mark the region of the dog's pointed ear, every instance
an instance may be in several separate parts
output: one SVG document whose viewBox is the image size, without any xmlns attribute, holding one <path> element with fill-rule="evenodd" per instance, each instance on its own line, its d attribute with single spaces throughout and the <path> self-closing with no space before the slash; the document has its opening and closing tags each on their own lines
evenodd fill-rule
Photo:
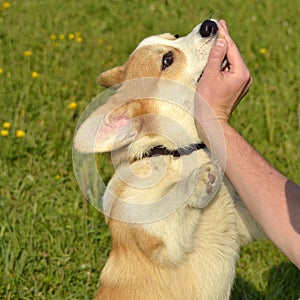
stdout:
<svg viewBox="0 0 300 300">
<path fill-rule="evenodd" d="M 102 73 L 98 76 L 97 81 L 98 84 L 106 88 L 109 88 L 117 85 L 123 82 L 124 80 L 125 67 L 123 66 L 117 66 Z"/>
<path fill-rule="evenodd" d="M 130 113 L 125 105 L 115 110 L 108 112 L 102 106 L 92 114 L 84 121 L 75 134 L 74 143 L 75 150 L 85 153 L 96 153 L 109 152 L 125 146 L 131 143 L 138 134 L 142 126 L 140 118 L 131 118 Z"/>
</svg>

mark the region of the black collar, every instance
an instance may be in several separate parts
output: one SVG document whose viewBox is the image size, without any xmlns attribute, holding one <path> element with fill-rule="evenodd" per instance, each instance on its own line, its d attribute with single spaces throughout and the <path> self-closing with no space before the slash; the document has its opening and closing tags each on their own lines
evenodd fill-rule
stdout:
<svg viewBox="0 0 300 300">
<path fill-rule="evenodd" d="M 153 148 L 151 148 L 148 152 L 143 155 L 143 158 L 156 156 L 163 155 L 171 155 L 174 157 L 179 157 L 184 155 L 188 155 L 197 150 L 206 148 L 206 146 L 202 141 L 201 143 L 193 144 L 192 144 L 187 147 L 182 147 L 175 150 L 170 150 L 165 147 L 161 146 L 157 146 Z"/>
</svg>

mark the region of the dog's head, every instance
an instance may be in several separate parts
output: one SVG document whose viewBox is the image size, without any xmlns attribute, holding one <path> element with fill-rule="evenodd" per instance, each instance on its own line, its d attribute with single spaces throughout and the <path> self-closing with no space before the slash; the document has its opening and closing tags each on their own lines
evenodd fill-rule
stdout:
<svg viewBox="0 0 300 300">
<path fill-rule="evenodd" d="M 125 65 L 113 68 L 101 74 L 98 78 L 98 83 L 104 87 L 117 89 L 116 94 L 87 118 L 77 131 L 74 142 L 77 149 L 81 152 L 107 152 L 127 147 L 129 160 L 140 159 L 153 148 L 160 146 L 172 150 L 185 147 L 200 141 L 194 124 L 193 109 L 195 87 L 201 76 L 206 64 L 211 49 L 216 39 L 218 31 L 218 23 L 213 20 L 206 20 L 201 24 L 197 25 L 188 35 L 180 38 L 176 35 L 166 34 L 149 37 L 143 40 L 131 55 Z"/>
<path fill-rule="evenodd" d="M 194 88 L 200 78 L 207 61 L 208 56 L 218 31 L 218 26 L 216 21 L 212 20 L 206 20 L 201 24 L 197 25 L 188 35 L 180 38 L 178 35 L 173 35 L 168 33 L 146 38 L 141 42 L 129 58 L 127 62 L 124 66 L 119 66 L 100 74 L 97 81 L 101 85 L 108 88 L 129 80 L 138 78 L 151 77 L 161 78 L 174 80 Z"/>
</svg>

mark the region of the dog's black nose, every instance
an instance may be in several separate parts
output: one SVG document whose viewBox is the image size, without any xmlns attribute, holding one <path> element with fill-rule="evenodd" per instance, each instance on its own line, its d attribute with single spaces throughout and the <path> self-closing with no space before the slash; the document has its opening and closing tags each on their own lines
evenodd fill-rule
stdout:
<svg viewBox="0 0 300 300">
<path fill-rule="evenodd" d="M 199 30 L 200 36 L 204 38 L 216 35 L 216 34 L 218 31 L 218 27 L 215 21 L 214 21 L 207 19 L 201 25 Z"/>
</svg>

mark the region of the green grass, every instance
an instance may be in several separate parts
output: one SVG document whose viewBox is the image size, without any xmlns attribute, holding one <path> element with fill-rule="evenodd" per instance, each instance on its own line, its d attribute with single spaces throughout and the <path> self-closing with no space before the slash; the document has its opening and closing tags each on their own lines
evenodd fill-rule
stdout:
<svg viewBox="0 0 300 300">
<path fill-rule="evenodd" d="M 8 135 L 0 138 L 0 299 L 91 299 L 96 291 L 99 275 L 110 248 L 110 237 L 102 215 L 84 201 L 73 174 L 71 145 L 74 130 L 79 117 L 90 100 L 102 90 L 95 83 L 96 76 L 107 68 L 123 63 L 139 41 L 146 36 L 167 31 L 183 35 L 206 17 L 225 18 L 232 33 L 252 73 L 254 82 L 250 92 L 233 115 L 232 123 L 274 166 L 293 180 L 300 184 L 300 142 L 297 118 L 297 107 L 299 102 L 300 62 L 300 8 L 292 1 L 241 1 L 181 1 L 177 0 L 155 1 L 146 0 L 125 2 L 120 0 L 96 1 L 27 0 L 23 1 L 10 1 L 10 8 L 0 7 L 0 125 L 5 121 L 12 123 Z M 298 299 L 300 295 L 300 272 L 269 242 L 257 242 L 244 248 L 237 269 L 237 278 L 231 299 Z M 52 41 L 49 34 L 64 34 L 64 39 Z M 18 140 L 15 136 L 17 130 L 22 130 L 27 134 Z M 76 33 L 83 41 L 68 38 L 68 33 Z M 75 110 L 67 107 L 72 101 L 77 103 Z M 23 56 L 26 50 L 32 50 L 32 56 Z M 38 78 L 32 78 L 32 71 L 38 72 Z M 266 54 L 259 53 L 265 47 Z"/>
</svg>

